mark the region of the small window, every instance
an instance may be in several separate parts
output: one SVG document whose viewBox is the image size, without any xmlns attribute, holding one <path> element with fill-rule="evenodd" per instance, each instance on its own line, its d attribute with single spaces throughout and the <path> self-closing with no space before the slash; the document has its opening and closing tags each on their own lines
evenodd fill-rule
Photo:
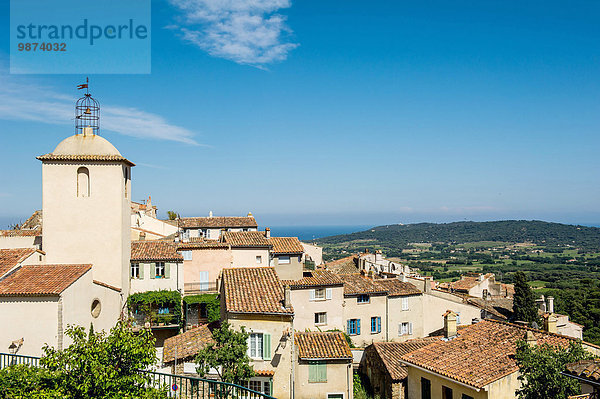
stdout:
<svg viewBox="0 0 600 399">
<path fill-rule="evenodd" d="M 157 262 L 155 265 L 155 277 L 158 278 L 164 278 L 165 276 L 165 263 L 163 262 Z"/>
<path fill-rule="evenodd" d="M 257 264 L 261 264 L 262 262 L 262 256 L 258 255 L 257 257 L 256 255 L 256 262 Z"/>
<path fill-rule="evenodd" d="M 248 356 L 251 358 L 263 358 L 263 333 L 250 333 L 248 340 Z"/>
<path fill-rule="evenodd" d="M 315 299 L 325 299 L 326 297 L 326 289 L 324 288 L 318 288 L 316 289 L 315 290 Z"/>
<path fill-rule="evenodd" d="M 431 399 L 431 381 L 425 378 L 421 378 L 421 398 L 424 399 Z"/>
<path fill-rule="evenodd" d="M 131 266 L 131 278 L 136 279 L 138 279 L 140 275 L 140 264 L 138 263 L 132 263 Z"/>
<path fill-rule="evenodd" d="M 327 369 L 325 361 L 310 361 L 309 364 L 309 373 L 308 382 L 313 383 L 320 383 L 327 382 Z"/>
<path fill-rule="evenodd" d="M 208 239 L 212 238 L 211 237 L 211 231 L 210 229 L 206 229 L 204 232 L 204 237 Z"/>
<path fill-rule="evenodd" d="M 349 319 L 347 323 L 347 333 L 350 335 L 360 335 L 360 319 Z"/>
<path fill-rule="evenodd" d="M 91 313 L 92 317 L 97 318 L 98 318 L 101 312 L 101 304 L 99 300 L 97 299 L 96 299 L 92 302 L 91 309 Z"/>
<path fill-rule="evenodd" d="M 357 299 L 357 303 L 369 303 L 370 301 L 369 295 L 363 294 L 359 295 L 358 295 Z"/>
<path fill-rule="evenodd" d="M 451 388 L 444 386 L 442 386 L 442 399 L 452 399 L 453 397 L 453 392 Z"/>
<path fill-rule="evenodd" d="M 262 381 L 256 380 L 250 380 L 248 386 L 248 388 L 254 391 L 261 392 L 262 392 L 262 388 L 263 386 Z"/>
<path fill-rule="evenodd" d="M 188 250 L 181 252 L 184 261 L 191 261 L 192 259 L 192 251 Z"/>
<path fill-rule="evenodd" d="M 461 312 L 456 312 L 456 324 L 459 325 L 461 324 L 460 313 Z"/>
<path fill-rule="evenodd" d="M 402 300 L 402 310 L 404 311 L 409 310 L 409 298 L 407 297 L 403 297 Z"/>
<path fill-rule="evenodd" d="M 380 333 L 381 331 L 381 317 L 371 317 L 371 333 Z"/>
<path fill-rule="evenodd" d="M 290 256 L 279 256 L 279 260 L 278 263 L 281 264 L 289 264 L 290 262 Z"/>
<path fill-rule="evenodd" d="M 399 324 L 399 328 L 398 335 L 401 336 L 408 335 L 412 335 L 412 323 L 408 322 L 403 322 Z"/>
<path fill-rule="evenodd" d="M 89 172 L 88 168 L 84 167 L 80 167 L 77 171 L 77 197 L 90 197 L 90 191 Z"/>
<path fill-rule="evenodd" d="M 315 324 L 318 325 L 322 325 L 327 324 L 327 313 L 325 312 L 318 312 L 320 313 L 315 313 Z"/>
</svg>

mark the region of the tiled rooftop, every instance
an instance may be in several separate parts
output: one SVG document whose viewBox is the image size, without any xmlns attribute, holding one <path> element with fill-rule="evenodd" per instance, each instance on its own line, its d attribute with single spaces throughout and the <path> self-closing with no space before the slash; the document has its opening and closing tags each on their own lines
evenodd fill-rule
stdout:
<svg viewBox="0 0 600 399">
<path fill-rule="evenodd" d="M 359 270 L 356 264 L 358 258 L 355 254 L 350 256 L 333 261 L 328 262 L 324 265 L 325 269 L 337 274 L 351 274 L 358 273 Z"/>
<path fill-rule="evenodd" d="M 480 283 L 479 277 L 473 276 L 462 276 L 460 280 L 456 281 L 457 282 L 450 283 L 450 287 L 455 290 L 460 291 L 467 291 L 476 286 Z M 489 278 L 493 275 L 490 273 L 483 275 L 484 280 Z"/>
<path fill-rule="evenodd" d="M 459 335 L 451 340 L 444 340 L 436 342 L 402 356 L 403 361 L 417 366 L 476 388 L 481 388 L 509 374 L 518 371 L 518 367 L 514 358 L 516 351 L 516 342 L 525 339 L 527 331 L 532 331 L 538 345 L 545 344 L 564 347 L 576 339 L 503 322 L 490 320 L 483 320 L 476 324 L 459 329 Z"/>
<path fill-rule="evenodd" d="M 176 356 L 178 360 L 191 358 L 195 357 L 200 350 L 215 342 L 212 335 L 212 330 L 218 327 L 218 323 L 213 323 L 209 324 L 205 324 L 169 338 L 164 341 L 163 354 L 163 362 L 166 363 L 173 362 Z"/>
<path fill-rule="evenodd" d="M 285 308 L 283 304 L 284 298 L 284 288 L 274 269 L 270 267 L 261 267 L 257 268 L 227 268 L 222 270 L 222 291 L 224 295 L 226 311 L 236 313 L 244 313 L 293 314 L 293 307 Z"/>
<path fill-rule="evenodd" d="M 298 357 L 302 359 L 352 359 L 352 353 L 348 344 L 342 332 L 313 332 L 295 332 L 295 342 L 298 347 Z"/>
<path fill-rule="evenodd" d="M 49 153 L 41 156 L 38 156 L 37 159 L 43 161 L 76 161 L 115 162 L 122 162 L 130 166 L 135 166 L 135 164 L 120 155 L 78 155 L 56 154 Z"/>
<path fill-rule="evenodd" d="M 173 242 L 158 240 L 147 240 L 143 241 L 133 241 L 131 244 L 131 261 L 151 261 L 155 260 L 162 261 L 182 261 L 183 259 L 182 255 L 177 252 L 178 244 Z"/>
<path fill-rule="evenodd" d="M 402 342 L 377 342 L 372 344 L 372 349 L 366 349 L 369 350 L 374 350 L 383 363 L 387 372 L 393 380 L 402 380 L 407 377 L 407 372 L 405 367 L 403 367 L 400 361 L 401 357 L 406 354 L 426 346 L 441 339 L 439 337 L 428 337 L 415 339 Z"/>
<path fill-rule="evenodd" d="M 17 248 L 15 249 L 0 249 L 0 277 L 22 262 L 37 251 L 33 248 Z"/>
<path fill-rule="evenodd" d="M 221 241 L 230 245 L 233 247 L 259 247 L 270 248 L 272 245 L 270 241 L 265 237 L 265 232 L 259 231 L 244 231 L 242 232 L 223 232 L 221 236 Z"/>
<path fill-rule="evenodd" d="M 596 382 L 600 382 L 600 358 L 588 360 L 583 360 L 573 363 L 566 365 L 566 373 L 578 377 Z"/>
<path fill-rule="evenodd" d="M 193 237 L 187 242 L 181 242 L 178 246 L 178 250 L 208 249 L 214 248 L 218 249 L 219 248 L 228 249 L 230 245 L 219 240 L 206 239 L 202 237 Z"/>
<path fill-rule="evenodd" d="M 292 289 L 297 288 L 303 288 L 323 286 L 339 286 L 343 285 L 343 281 L 336 275 L 326 270 L 315 270 L 313 271 L 305 271 L 303 279 L 295 280 L 284 280 L 281 282 L 285 285 L 289 285 Z"/>
<path fill-rule="evenodd" d="M 277 254 L 301 254 L 304 252 L 304 248 L 297 237 L 271 237 L 268 241 L 273 245 L 272 253 Z"/>
<path fill-rule="evenodd" d="M 180 226 L 183 228 L 256 228 L 257 224 L 255 218 L 251 216 L 243 217 L 225 217 L 213 216 L 211 217 L 186 217 L 180 218 Z"/>
<path fill-rule="evenodd" d="M 0 237 L 33 237 L 38 236 L 42 234 L 42 230 L 40 229 L 13 229 L 9 230 L 0 230 Z"/>
<path fill-rule="evenodd" d="M 347 295 L 372 294 L 379 294 L 393 296 L 418 295 L 422 293 L 412 284 L 407 282 L 402 282 L 396 278 L 384 279 L 373 279 L 357 273 L 355 274 L 339 274 L 338 277 L 344 282 L 344 294 Z"/>
<path fill-rule="evenodd" d="M 23 266 L 19 268 L 0 281 L 0 296 L 49 296 L 58 295 L 91 269 L 91 265 L 83 265 L 59 264 L 57 265 L 41 265 Z"/>
</svg>

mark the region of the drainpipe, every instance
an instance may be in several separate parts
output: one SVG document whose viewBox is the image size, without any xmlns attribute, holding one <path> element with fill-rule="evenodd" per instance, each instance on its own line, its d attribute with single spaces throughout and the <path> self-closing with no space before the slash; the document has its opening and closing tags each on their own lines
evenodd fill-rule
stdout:
<svg viewBox="0 0 600 399">
<path fill-rule="evenodd" d="M 346 398 L 349 399 L 350 397 L 350 374 L 352 370 L 353 365 L 353 361 L 352 359 L 348 367 L 347 376 L 347 394 Z"/>
<path fill-rule="evenodd" d="M 386 294 L 386 341 L 389 341 L 389 298 Z"/>
<path fill-rule="evenodd" d="M 291 380 L 290 387 L 291 393 L 290 398 L 293 399 L 295 398 L 295 374 L 294 376 L 295 370 L 295 345 L 294 322 L 294 317 L 292 314 L 291 325 Z"/>
</svg>

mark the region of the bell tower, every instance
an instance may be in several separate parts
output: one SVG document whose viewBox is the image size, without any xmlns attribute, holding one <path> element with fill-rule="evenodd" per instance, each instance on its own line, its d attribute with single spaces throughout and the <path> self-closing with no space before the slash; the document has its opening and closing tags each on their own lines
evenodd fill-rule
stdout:
<svg viewBox="0 0 600 399">
<path fill-rule="evenodd" d="M 93 280 L 119 288 L 126 298 L 129 291 L 129 269 L 131 238 L 130 225 L 131 168 L 135 165 L 124 157 L 109 141 L 99 135 L 100 109 L 98 102 L 90 96 L 87 82 L 77 88 L 86 89 L 85 95 L 77 101 L 75 109 L 75 135 L 65 139 L 50 153 L 37 157 L 42 163 L 42 202 L 43 214 L 42 245 L 48 263 L 92 264 Z"/>
</svg>

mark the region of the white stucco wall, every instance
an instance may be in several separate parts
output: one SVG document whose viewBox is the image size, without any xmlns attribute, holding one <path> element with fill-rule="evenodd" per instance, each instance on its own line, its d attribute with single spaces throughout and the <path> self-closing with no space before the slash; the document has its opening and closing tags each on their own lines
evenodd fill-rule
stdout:
<svg viewBox="0 0 600 399">
<path fill-rule="evenodd" d="M 183 275 L 183 263 L 169 262 L 165 262 L 165 267 L 169 266 L 169 277 L 157 278 L 152 278 L 151 269 L 155 265 L 152 263 L 145 263 L 139 262 L 140 269 L 143 268 L 143 273 L 140 278 L 130 278 L 130 292 L 133 293 L 162 290 L 169 290 L 174 291 L 179 289 L 183 290 L 184 282 Z"/>
<path fill-rule="evenodd" d="M 291 299 L 292 305 L 295 311 L 294 328 L 298 331 L 303 331 L 310 330 L 315 331 L 319 330 L 324 331 L 332 329 L 338 329 L 345 332 L 345 327 L 342 310 L 344 301 L 343 294 L 343 287 L 330 287 L 332 294 L 332 299 L 320 299 L 310 300 L 310 293 L 314 288 L 291 289 Z M 323 324 L 315 325 L 315 313 L 327 312 L 327 323 Z"/>
</svg>

